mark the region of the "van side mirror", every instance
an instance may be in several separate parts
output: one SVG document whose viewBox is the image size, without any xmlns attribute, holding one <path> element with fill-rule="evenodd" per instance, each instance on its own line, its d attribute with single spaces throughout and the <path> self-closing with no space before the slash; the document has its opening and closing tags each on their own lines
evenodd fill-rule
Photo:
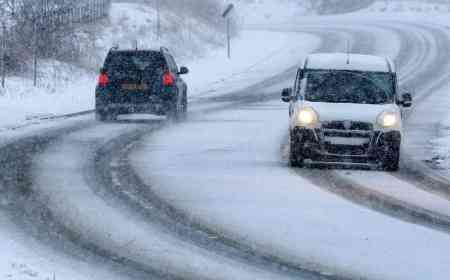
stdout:
<svg viewBox="0 0 450 280">
<path fill-rule="evenodd" d="M 286 88 L 282 90 L 281 99 L 282 101 L 287 103 L 291 101 L 292 99 L 292 88 Z"/>
<path fill-rule="evenodd" d="M 411 93 L 403 93 L 402 96 L 401 104 L 404 108 L 408 108 L 412 107 L 412 103 L 413 99 Z"/>
<path fill-rule="evenodd" d="M 180 66 L 180 72 L 179 70 L 178 75 L 182 75 L 187 74 L 189 73 L 189 69 L 186 67 L 182 66 L 181 68 Z"/>
</svg>

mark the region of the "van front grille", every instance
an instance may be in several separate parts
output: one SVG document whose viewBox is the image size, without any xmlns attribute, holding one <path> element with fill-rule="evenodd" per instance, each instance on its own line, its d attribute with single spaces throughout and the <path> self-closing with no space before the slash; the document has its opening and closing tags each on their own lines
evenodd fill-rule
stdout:
<svg viewBox="0 0 450 280">
<path fill-rule="evenodd" d="M 373 129 L 373 124 L 365 122 L 344 121 L 332 121 L 330 122 L 325 122 L 322 124 L 322 128 L 324 129 L 339 130 L 345 130 L 350 131 L 348 130 L 367 131 L 372 131 Z"/>
</svg>

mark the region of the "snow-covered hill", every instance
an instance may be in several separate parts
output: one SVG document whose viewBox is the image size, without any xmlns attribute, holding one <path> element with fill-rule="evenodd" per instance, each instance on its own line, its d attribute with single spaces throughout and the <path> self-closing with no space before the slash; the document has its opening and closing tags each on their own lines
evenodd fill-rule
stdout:
<svg viewBox="0 0 450 280">
<path fill-rule="evenodd" d="M 372 5 L 362 11 L 369 12 L 417 12 L 421 13 L 444 12 L 450 12 L 450 2 L 446 1 L 426 1 L 408 0 L 398 1 L 382 0 L 378 0 Z"/>
</svg>

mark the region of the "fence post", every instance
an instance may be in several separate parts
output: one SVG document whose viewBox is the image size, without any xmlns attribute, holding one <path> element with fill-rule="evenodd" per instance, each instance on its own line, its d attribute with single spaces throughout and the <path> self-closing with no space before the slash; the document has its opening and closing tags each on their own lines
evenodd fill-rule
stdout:
<svg viewBox="0 0 450 280">
<path fill-rule="evenodd" d="M 2 35 L 0 44 L 0 63 L 1 87 L 4 88 L 5 88 L 6 65 L 5 61 L 6 43 L 7 38 L 6 29 L 5 23 L 2 23 Z"/>
<path fill-rule="evenodd" d="M 227 18 L 227 55 L 228 59 L 231 59 L 231 22 L 230 18 Z"/>
<path fill-rule="evenodd" d="M 36 87 L 37 87 L 37 69 L 38 63 L 37 59 L 38 45 L 37 47 L 38 37 L 37 33 L 38 31 L 37 24 L 37 20 L 35 19 L 33 30 L 34 30 L 34 35 L 33 58 L 33 86 Z"/>
<path fill-rule="evenodd" d="M 157 27 L 156 25 L 157 40 L 159 41 L 161 37 L 161 0 L 156 0 L 157 20 Z"/>
</svg>

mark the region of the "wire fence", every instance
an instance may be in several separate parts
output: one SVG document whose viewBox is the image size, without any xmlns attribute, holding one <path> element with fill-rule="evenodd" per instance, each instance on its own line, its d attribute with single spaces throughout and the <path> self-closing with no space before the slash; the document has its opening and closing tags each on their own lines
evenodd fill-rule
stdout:
<svg viewBox="0 0 450 280">
<path fill-rule="evenodd" d="M 5 77 L 8 72 L 17 72 L 21 70 L 26 63 L 33 59 L 34 84 L 36 85 L 36 79 L 38 63 L 38 58 L 51 58 L 68 57 L 73 59 L 73 50 L 77 49 L 75 35 L 75 28 L 79 25 L 92 23 L 105 18 L 108 16 L 112 0 L 80 0 L 76 1 L 62 0 L 0 0 L 0 86 L 5 87 Z"/>
</svg>

